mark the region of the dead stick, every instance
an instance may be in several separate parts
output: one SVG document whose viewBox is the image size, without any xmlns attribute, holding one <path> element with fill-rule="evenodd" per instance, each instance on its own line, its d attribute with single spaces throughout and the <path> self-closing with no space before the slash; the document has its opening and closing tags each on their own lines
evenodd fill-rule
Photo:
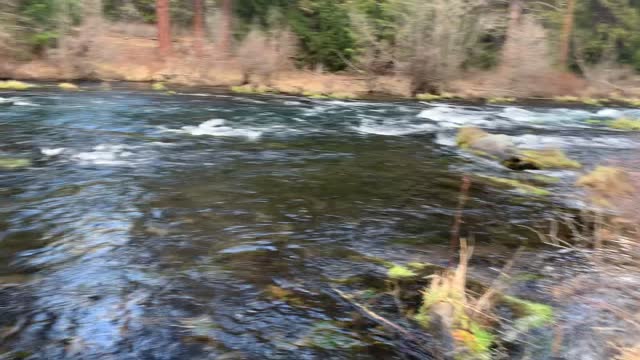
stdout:
<svg viewBox="0 0 640 360">
<path fill-rule="evenodd" d="M 459 246 L 459 237 L 460 229 L 462 221 L 463 214 L 463 210 L 468 197 L 469 190 L 471 185 L 471 181 L 469 177 L 465 175 L 462 180 L 462 183 L 458 200 L 458 205 L 451 233 L 451 240 L 449 262 L 448 266 L 450 268 L 454 267 L 456 260 L 455 254 Z"/>
</svg>

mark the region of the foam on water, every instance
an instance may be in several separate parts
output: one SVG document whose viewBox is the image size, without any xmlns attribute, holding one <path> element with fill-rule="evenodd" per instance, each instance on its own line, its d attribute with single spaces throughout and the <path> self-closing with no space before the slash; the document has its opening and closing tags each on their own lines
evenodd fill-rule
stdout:
<svg viewBox="0 0 640 360">
<path fill-rule="evenodd" d="M 456 128 L 469 125 L 476 126 L 487 126 L 492 125 L 492 122 L 488 120 L 488 114 L 480 111 L 474 111 L 452 106 L 436 106 L 429 109 L 424 110 L 417 115 L 418 118 L 427 119 L 434 121 L 441 127 L 446 128 Z"/>
<path fill-rule="evenodd" d="M 11 104 L 15 106 L 40 106 L 40 105 L 30 102 L 22 98 L 18 97 L 12 97 L 8 98 L 0 98 L 0 104 Z"/>
<path fill-rule="evenodd" d="M 362 121 L 359 126 L 351 128 L 361 133 L 389 136 L 402 136 L 417 133 L 433 131 L 438 128 L 434 125 L 429 123 L 417 124 L 411 124 L 404 122 L 404 123 L 397 121 L 386 121 L 378 122 L 368 119 Z"/>
<path fill-rule="evenodd" d="M 254 129 L 235 128 L 230 126 L 226 126 L 226 121 L 222 119 L 212 119 L 202 123 L 197 126 L 185 126 L 178 130 L 164 129 L 166 131 L 182 133 L 187 133 L 196 136 L 200 136 L 204 135 L 226 137 L 243 137 L 252 140 L 258 139 L 262 134 L 264 132 Z"/>
<path fill-rule="evenodd" d="M 63 148 L 41 148 L 40 150 L 43 155 L 48 156 L 56 156 L 61 154 L 67 149 Z"/>
<path fill-rule="evenodd" d="M 125 145 L 101 144 L 94 147 L 92 152 L 81 152 L 73 155 L 72 158 L 78 161 L 82 164 L 103 165 L 125 165 L 131 162 L 127 160 L 134 154 L 128 149 L 132 149 Z"/>
</svg>

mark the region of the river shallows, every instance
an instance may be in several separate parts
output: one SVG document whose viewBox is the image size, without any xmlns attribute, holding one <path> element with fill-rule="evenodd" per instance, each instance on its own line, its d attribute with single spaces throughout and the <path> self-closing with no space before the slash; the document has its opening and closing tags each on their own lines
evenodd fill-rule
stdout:
<svg viewBox="0 0 640 360">
<path fill-rule="evenodd" d="M 253 359 L 394 358 L 394 351 L 374 330 L 352 321 L 353 309 L 331 296 L 330 287 L 337 280 L 357 275 L 384 278 L 386 270 L 381 261 L 426 261 L 443 264 L 461 176 L 470 172 L 502 177 L 509 172 L 493 163 L 460 152 L 452 145 L 456 129 L 467 124 L 514 136 L 527 147 L 560 147 L 587 166 L 630 156 L 640 143 L 633 134 L 611 130 L 600 122 L 623 115 L 639 116 L 637 109 L 569 109 L 542 107 L 437 105 L 413 102 L 359 102 L 321 101 L 279 96 L 247 97 L 219 94 L 166 95 L 124 88 L 110 91 L 92 90 L 83 92 L 35 91 L 0 94 L 0 156 L 29 159 L 30 166 L 0 171 L 0 324 L 11 330 L 3 339 L 1 351 L 41 359 L 80 358 L 156 359 L 201 358 Z M 536 238 L 520 225 L 534 226 L 549 217 L 554 208 L 573 205 L 567 194 L 577 174 L 571 171 L 543 173 L 557 178 L 551 198 L 529 197 L 510 190 L 475 184 L 465 214 L 465 231 L 472 231 L 483 250 L 477 259 L 479 270 L 491 274 L 492 260 L 507 256 L 518 243 Z"/>
</svg>

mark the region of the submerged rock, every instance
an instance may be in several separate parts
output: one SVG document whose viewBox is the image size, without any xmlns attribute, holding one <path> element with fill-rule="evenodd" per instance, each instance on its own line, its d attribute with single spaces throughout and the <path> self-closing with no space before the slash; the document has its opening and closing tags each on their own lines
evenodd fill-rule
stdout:
<svg viewBox="0 0 640 360">
<path fill-rule="evenodd" d="M 18 169 L 30 166 L 32 162 L 28 159 L 14 158 L 0 158 L 0 170 L 4 170 L 2 169 L 9 170 Z"/>
<path fill-rule="evenodd" d="M 485 180 L 490 183 L 494 185 L 504 186 L 513 188 L 523 193 L 531 195 L 542 196 L 546 196 L 551 195 L 549 191 L 543 188 L 528 184 L 522 182 L 514 179 L 510 179 L 495 177 L 487 176 L 483 176 L 479 179 Z"/>
<path fill-rule="evenodd" d="M 522 162 L 531 164 L 539 169 L 577 168 L 583 167 L 580 163 L 567 157 L 563 151 L 558 149 L 546 149 L 544 150 L 521 150 L 518 154 Z"/>
</svg>

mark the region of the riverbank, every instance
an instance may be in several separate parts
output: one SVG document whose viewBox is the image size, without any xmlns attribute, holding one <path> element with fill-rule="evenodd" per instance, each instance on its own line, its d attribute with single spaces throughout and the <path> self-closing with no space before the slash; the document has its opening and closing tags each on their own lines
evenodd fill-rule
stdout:
<svg viewBox="0 0 640 360">
<path fill-rule="evenodd" d="M 322 98 L 353 99 L 383 98 L 452 101 L 457 100 L 500 104 L 531 101 L 552 101 L 560 103 L 587 105 L 614 104 L 640 106 L 640 77 L 627 75 L 615 81 L 584 79 L 574 75 L 550 70 L 540 74 L 516 75 L 500 69 L 467 72 L 448 82 L 438 94 L 415 94 L 412 90 L 412 79 L 402 72 L 384 75 L 374 75 L 356 69 L 335 73 L 297 69 L 290 64 L 275 63 L 268 59 L 247 59 L 219 54 L 215 46 L 205 47 L 200 55 L 193 52 L 193 39 L 187 36 L 174 38 L 174 54 L 164 59 L 158 57 L 156 40 L 144 32 L 111 27 L 106 30 L 96 32 L 90 39 L 79 36 L 66 38 L 61 47 L 39 57 L 21 61 L 0 55 L 0 79 L 12 79 L 30 81 L 76 82 L 81 81 L 119 81 L 155 83 L 192 87 L 218 87 L 246 93 L 263 93 L 268 92 Z"/>
</svg>

